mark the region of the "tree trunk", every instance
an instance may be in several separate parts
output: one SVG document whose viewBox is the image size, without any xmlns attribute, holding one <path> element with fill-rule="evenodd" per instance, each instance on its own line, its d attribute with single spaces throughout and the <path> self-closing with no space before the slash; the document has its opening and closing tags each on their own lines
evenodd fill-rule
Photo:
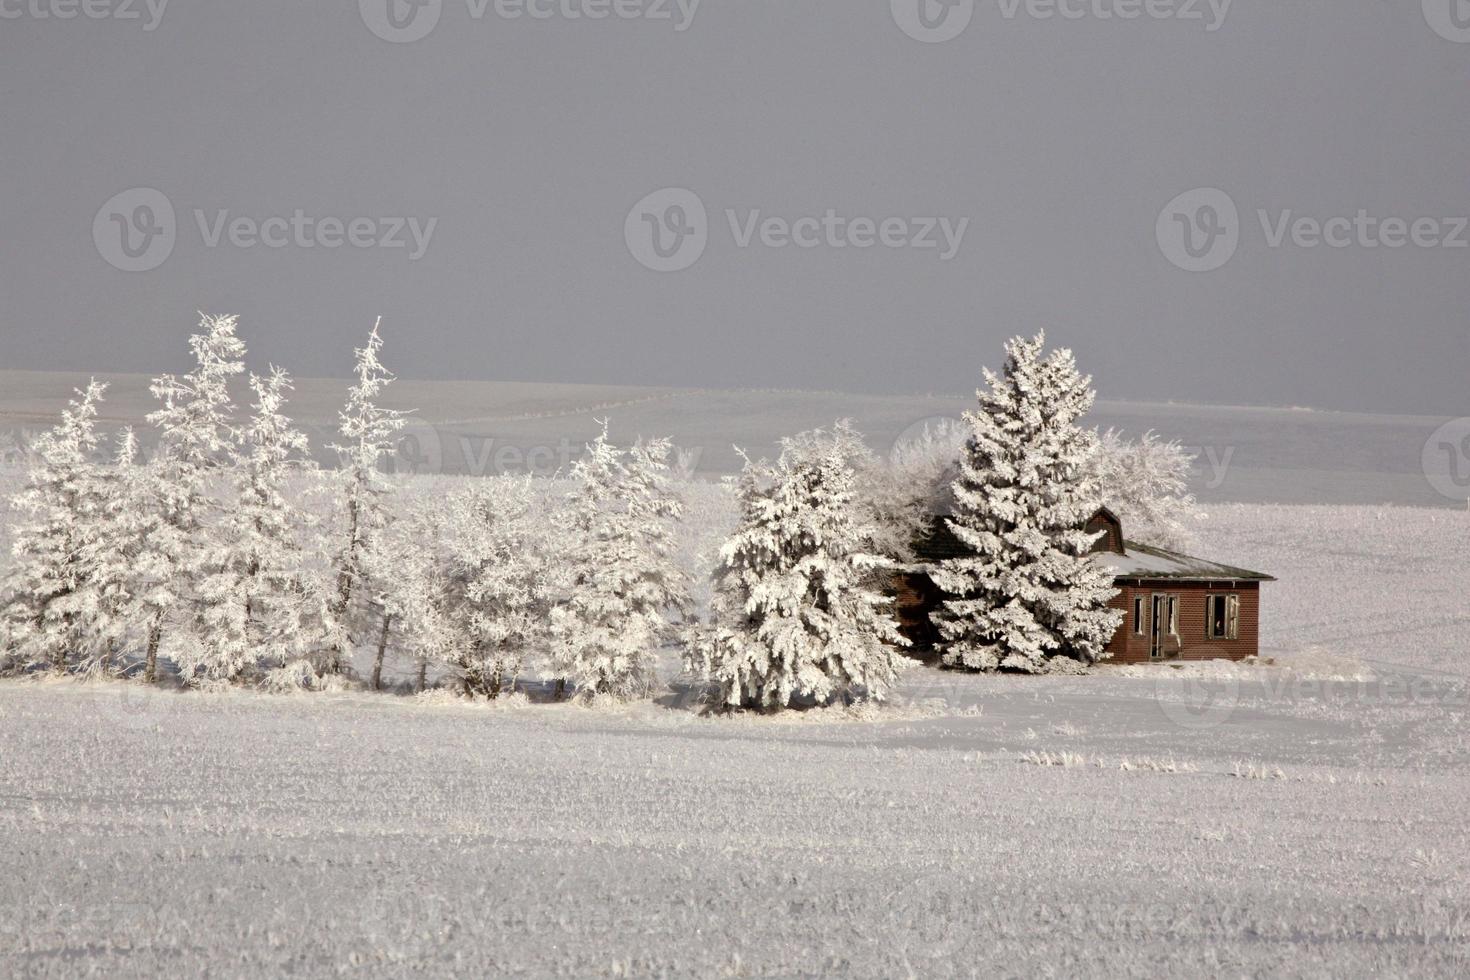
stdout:
<svg viewBox="0 0 1470 980">
<path fill-rule="evenodd" d="M 382 673 L 392 618 L 392 614 L 384 614 L 382 621 L 379 641 L 376 654 L 372 676 L 372 689 L 376 691 L 381 690 L 382 678 Z"/>
<path fill-rule="evenodd" d="M 355 490 L 348 503 L 349 521 L 347 550 L 343 556 L 342 566 L 338 575 L 338 598 L 332 610 L 339 629 L 343 628 L 352 603 L 354 580 L 361 544 L 359 540 L 359 502 Z M 332 674 L 341 674 L 346 652 L 340 643 L 333 643 L 326 670 Z"/>
<path fill-rule="evenodd" d="M 565 698 L 566 690 L 566 678 L 559 678 L 556 682 L 555 686 L 554 699 L 559 702 Z"/>
<path fill-rule="evenodd" d="M 417 678 L 417 693 L 422 693 L 426 688 L 427 669 L 428 663 L 426 658 L 419 659 L 419 666 Z"/>
<path fill-rule="evenodd" d="M 157 655 L 161 639 L 162 629 L 162 613 L 156 614 L 149 629 L 146 653 L 144 679 L 145 683 L 152 684 L 156 682 L 157 666 Z"/>
</svg>

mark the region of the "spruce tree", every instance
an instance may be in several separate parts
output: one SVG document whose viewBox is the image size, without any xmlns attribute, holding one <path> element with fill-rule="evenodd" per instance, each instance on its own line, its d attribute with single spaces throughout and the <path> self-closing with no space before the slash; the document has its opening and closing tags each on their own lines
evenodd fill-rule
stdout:
<svg viewBox="0 0 1470 980">
<path fill-rule="evenodd" d="M 1106 605 L 1115 592 L 1109 574 L 1088 557 L 1093 538 L 1083 527 L 1102 502 L 1094 461 L 1099 442 L 1095 432 L 1078 425 L 1095 400 L 1090 378 L 1079 375 L 1071 352 L 1062 348 L 1043 358 L 1045 338 L 1042 333 L 1032 340 L 1017 337 L 1006 344 L 1007 360 L 1001 376 L 985 370 L 988 390 L 977 391 L 979 410 L 965 414 L 970 433 L 953 486 L 954 510 L 945 522 L 970 554 L 941 561 L 932 571 L 932 579 L 948 598 L 932 616 L 941 634 L 943 662 L 952 667 L 988 671 L 1002 669 L 1033 673 L 1045 671 L 1053 658 L 1064 657 L 1091 664 L 1103 657 L 1121 617 Z"/>
<path fill-rule="evenodd" d="M 856 476 L 870 459 L 859 435 L 844 421 L 829 432 L 818 430 L 784 440 L 777 464 L 748 461 L 740 482 L 742 523 L 721 549 L 711 627 L 694 643 L 690 669 L 716 682 L 723 708 L 780 709 L 804 702 L 824 704 L 839 698 L 885 699 L 905 663 L 898 649 L 906 645 L 892 614 L 892 599 L 884 595 L 882 577 L 892 564 L 873 552 L 878 533 L 860 502 Z"/>
<path fill-rule="evenodd" d="M 230 471 L 233 482 L 233 504 L 222 516 L 213 533 L 214 547 L 209 563 L 210 571 L 201 585 L 200 623 L 205 627 L 208 673 L 217 679 L 237 680 L 260 669 L 279 670 L 301 657 L 309 642 L 314 613 L 323 601 L 308 585 L 299 536 L 308 524 L 306 512 L 295 503 L 297 477 L 308 469 L 308 440 L 282 411 L 292 383 L 287 372 L 275 367 L 267 377 L 252 375 L 249 382 L 255 397 L 252 415 L 241 434 Z"/>
<path fill-rule="evenodd" d="M 106 674 L 122 673 L 126 666 L 122 658 L 139 635 L 139 585 L 151 571 L 145 543 L 153 528 L 152 498 L 139 491 L 138 439 L 132 427 L 125 427 L 118 436 L 112 467 L 102 470 L 99 529 L 83 551 L 83 560 L 94 572 L 97 607 L 87 627 L 89 649 L 93 651 L 90 670 Z"/>
<path fill-rule="evenodd" d="M 391 518 L 386 499 L 392 489 L 379 468 L 393 454 L 406 417 L 403 412 L 382 408 L 377 402 L 394 377 L 378 360 L 383 343 L 379 333 L 381 319 L 377 320 L 365 346 L 355 351 L 355 382 L 349 390 L 347 402 L 339 414 L 339 431 L 343 442 L 332 447 L 342 458 L 340 478 L 339 544 L 334 555 L 335 593 L 330 608 L 333 633 L 327 639 L 328 656 L 325 667 L 328 672 L 343 672 L 349 665 L 355 632 L 360 632 L 369 612 L 372 589 L 369 554 L 374 545 L 374 537 L 383 532 Z"/>
<path fill-rule="evenodd" d="M 657 682 L 657 651 L 677 635 L 673 619 L 684 617 L 690 605 L 686 580 L 671 555 L 674 528 L 683 515 L 683 504 L 669 483 L 669 460 L 672 448 L 667 439 L 642 442 L 626 453 L 610 443 L 605 422 L 603 431 L 573 467 L 573 477 L 579 484 L 571 499 L 571 545 L 567 560 L 571 581 L 568 599 L 551 612 L 551 631 L 556 651 L 557 675 L 573 681 L 583 696 L 605 695 L 621 699 L 648 697 Z"/>
<path fill-rule="evenodd" d="M 96 652 L 89 642 L 89 628 L 100 608 L 100 582 L 95 565 L 88 559 L 105 522 L 105 493 L 101 470 L 92 456 L 98 447 L 94 421 L 106 386 L 93 380 L 71 400 L 56 427 L 35 440 L 33 461 L 24 487 L 11 502 L 12 512 L 21 516 L 13 530 L 12 563 L 6 582 L 7 604 L 4 611 L 11 664 L 23 668 L 43 665 L 62 673 Z"/>
<path fill-rule="evenodd" d="M 199 333 L 189 338 L 196 366 L 185 376 L 164 375 L 154 381 L 151 390 L 163 406 L 147 417 L 161 432 L 151 484 L 159 517 L 151 547 L 168 569 L 150 588 L 151 619 L 146 631 L 145 680 L 156 679 L 158 652 L 164 629 L 172 621 L 182 626 L 175 658 L 185 681 L 229 675 L 233 669 L 211 653 L 210 644 L 222 641 L 212 632 L 219 625 L 203 614 L 218 597 L 210 577 L 216 574 L 219 557 L 215 535 L 221 511 L 215 484 L 237 441 L 229 383 L 243 371 L 244 344 L 236 337 L 238 317 L 203 315 Z"/>
</svg>

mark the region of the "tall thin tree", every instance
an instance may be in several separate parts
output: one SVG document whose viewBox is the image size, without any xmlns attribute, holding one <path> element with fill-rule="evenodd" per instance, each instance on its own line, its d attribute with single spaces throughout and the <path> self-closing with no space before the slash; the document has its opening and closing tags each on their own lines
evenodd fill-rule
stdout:
<svg viewBox="0 0 1470 980">
<path fill-rule="evenodd" d="M 378 359 L 383 345 L 378 318 L 365 346 L 355 351 L 355 382 L 348 391 L 347 403 L 339 414 L 339 430 L 343 442 L 332 447 L 343 459 L 340 473 L 341 537 L 335 556 L 336 594 L 331 609 L 337 632 L 328 643 L 330 653 L 326 667 L 329 672 L 341 672 L 347 665 L 354 640 L 352 626 L 356 604 L 370 597 L 368 578 L 370 571 L 368 556 L 373 536 L 380 533 L 391 518 L 386 499 L 392 488 L 379 469 L 383 462 L 394 454 L 407 413 L 379 406 L 380 395 L 395 378 Z"/>
</svg>

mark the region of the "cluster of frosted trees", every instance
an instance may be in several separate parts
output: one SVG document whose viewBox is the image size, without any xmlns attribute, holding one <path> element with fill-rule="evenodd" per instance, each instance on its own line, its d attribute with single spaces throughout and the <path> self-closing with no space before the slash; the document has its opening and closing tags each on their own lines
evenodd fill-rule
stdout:
<svg viewBox="0 0 1470 980">
<path fill-rule="evenodd" d="M 282 370 L 248 377 L 251 404 L 237 409 L 229 389 L 245 366 L 235 317 L 205 317 L 191 343 L 193 370 L 154 381 L 156 449 L 146 462 L 130 429 L 105 453 L 95 425 L 105 386 L 92 382 L 37 443 L 26 485 L 12 501 L 12 560 L 0 594 L 0 670 L 126 676 L 153 684 L 166 674 L 189 686 L 244 684 L 315 690 L 354 681 L 374 687 L 443 684 L 475 697 L 499 698 L 534 680 L 556 696 L 641 700 L 657 690 L 660 652 L 682 650 L 685 667 L 720 707 L 767 709 L 887 696 L 906 661 L 886 583 L 911 562 L 939 483 L 954 499 L 949 525 L 975 553 L 928 570 L 951 598 L 940 615 L 946 664 L 963 668 L 1040 670 L 1053 656 L 1095 661 L 1115 625 L 1108 583 L 1085 558 L 1089 540 L 1078 529 L 1099 503 L 1110 467 L 1131 466 L 1152 497 L 1183 500 L 1179 454 L 1152 442 L 1105 450 L 1096 433 L 1077 426 L 1093 395 L 1064 350 L 1043 359 L 1041 340 L 1011 342 L 1005 374 L 990 376 L 978 411 L 967 416 L 963 446 L 933 432 L 896 465 L 881 464 L 847 423 L 786 439 L 777 461 L 749 460 L 737 484 L 739 521 L 720 551 L 709 618 L 695 620 L 689 576 L 677 557 L 683 506 L 672 477 L 667 439 L 614 446 L 606 428 L 571 469 L 571 492 L 550 494 L 534 480 L 466 480 L 448 495 L 409 494 L 382 473 L 402 434 L 405 416 L 379 404 L 392 377 L 379 360 L 382 343 L 376 327 L 356 356 L 355 378 L 338 421 L 340 467 L 323 471 L 311 463 L 308 440 L 285 413 L 292 379 Z"/>
</svg>

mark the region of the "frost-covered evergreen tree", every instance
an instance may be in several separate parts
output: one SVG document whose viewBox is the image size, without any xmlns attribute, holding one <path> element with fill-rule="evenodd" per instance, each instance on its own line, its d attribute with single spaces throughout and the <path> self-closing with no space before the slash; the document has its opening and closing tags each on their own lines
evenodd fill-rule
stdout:
<svg viewBox="0 0 1470 980">
<path fill-rule="evenodd" d="M 368 600 L 373 592 L 368 557 L 375 536 L 384 530 L 391 518 L 386 499 L 392 488 L 379 470 L 383 462 L 393 456 L 406 417 L 402 412 L 383 408 L 377 403 L 385 388 L 395 379 L 378 358 L 383 345 L 379 332 L 382 319 L 378 319 L 364 347 L 355 350 L 355 383 L 350 387 L 346 405 L 339 414 L 339 429 L 343 442 L 332 447 L 342 457 L 339 542 L 334 559 L 336 590 L 331 607 L 334 632 L 327 644 L 330 654 L 325 668 L 336 673 L 347 667 L 353 642 L 354 624 L 360 633 L 369 619 L 378 620 L 377 614 L 370 615 Z"/>
<path fill-rule="evenodd" d="M 218 679 L 235 674 L 237 647 L 232 639 L 212 634 L 219 623 L 203 613 L 219 599 L 211 580 L 222 557 L 215 534 L 222 508 L 216 494 L 217 475 L 228 462 L 237 438 L 233 423 L 234 408 L 229 391 L 230 379 L 243 372 L 244 344 L 237 338 L 238 317 L 203 315 L 199 333 L 189 339 L 197 366 L 185 376 L 164 375 L 154 381 L 151 391 L 163 406 L 147 417 L 160 431 L 152 488 L 158 495 L 155 504 L 160 516 L 152 546 L 169 567 L 150 590 L 153 615 L 146 640 L 145 680 L 155 680 L 159 645 L 165 626 L 172 620 L 187 628 L 180 629 L 175 658 L 186 682 L 199 677 Z"/>
<path fill-rule="evenodd" d="M 867 522 L 858 501 L 857 468 L 869 457 L 860 437 L 845 421 L 830 432 L 818 430 L 785 440 L 777 464 L 748 462 L 740 482 L 742 522 L 722 548 L 711 626 L 692 647 L 689 668 L 716 681 L 723 707 L 779 709 L 804 701 L 827 703 L 837 698 L 864 697 L 883 701 L 905 663 L 898 649 L 906 644 L 892 616 L 892 600 L 884 595 L 879 576 L 892 564 L 872 552 L 877 529 Z"/>
<path fill-rule="evenodd" d="M 104 525 L 106 495 L 101 469 L 93 457 L 98 445 L 94 421 L 106 386 L 94 380 L 70 402 L 56 427 L 35 440 L 33 462 L 24 488 L 10 504 L 19 520 L 13 529 L 12 564 L 5 589 L 8 600 L 4 613 L 11 662 L 21 667 L 45 665 L 60 673 L 96 658 L 100 651 L 90 642 L 92 625 L 102 610 L 99 575 L 89 557 Z"/>
<path fill-rule="evenodd" d="M 102 470 L 98 534 L 92 535 L 83 552 L 83 560 L 93 571 L 98 607 L 86 627 L 89 636 L 87 647 L 95 652 L 88 671 L 111 674 L 123 671 L 122 656 L 128 652 L 130 645 L 141 637 L 139 587 L 151 569 L 146 552 L 146 538 L 152 533 L 155 515 L 152 496 L 141 492 L 138 439 L 132 427 L 126 427 L 119 433 L 112 466 Z"/>
<path fill-rule="evenodd" d="M 1115 594 L 1109 574 L 1087 556 L 1094 538 L 1082 528 L 1103 501 L 1093 464 L 1098 444 L 1096 433 L 1077 424 L 1094 403 L 1091 379 L 1078 374 L 1072 353 L 1062 348 L 1043 358 L 1043 333 L 1030 341 L 1018 337 L 1006 344 L 1007 360 L 1003 375 L 985 372 L 988 389 L 978 392 L 979 409 L 966 415 L 971 431 L 953 487 L 954 506 L 947 525 L 972 554 L 943 561 L 932 570 L 933 582 L 949 597 L 933 617 L 941 635 L 944 664 L 974 670 L 1045 671 L 1051 658 L 1066 657 L 1090 664 L 1101 658 L 1121 619 L 1106 603 Z"/>
<path fill-rule="evenodd" d="M 1101 436 L 1095 468 L 1105 505 L 1119 517 L 1128 539 L 1183 552 L 1193 545 L 1194 525 L 1202 517 L 1194 497 L 1188 489 L 1192 458 L 1178 442 L 1163 440 L 1150 430 L 1137 441 L 1129 440 L 1111 428 Z"/>
<path fill-rule="evenodd" d="M 442 661 L 468 695 L 495 698 L 511 692 L 522 670 L 527 652 L 545 649 L 549 641 L 547 622 L 554 596 L 548 547 L 550 532 L 529 480 L 498 478 L 485 480 L 452 496 L 447 502 L 444 540 L 447 565 L 445 598 L 453 628 L 453 640 L 443 648 Z"/>
<path fill-rule="evenodd" d="M 166 619 L 180 608 L 183 592 L 175 583 L 178 556 L 168 549 L 175 536 L 162 509 L 166 496 L 159 482 L 165 475 L 156 458 L 152 464 L 141 462 L 137 437 L 129 427 L 120 438 L 109 485 L 109 518 L 104 546 L 106 556 L 100 563 L 107 571 L 104 586 L 108 601 L 115 610 L 116 637 L 113 643 L 117 653 L 142 652 L 144 680 L 151 682 L 156 679 L 157 659 Z"/>
<path fill-rule="evenodd" d="M 570 579 L 570 595 L 551 614 L 551 630 L 556 653 L 554 674 L 572 680 L 583 695 L 632 699 L 648 696 L 656 685 L 657 650 L 679 634 L 671 617 L 683 618 L 690 605 L 687 583 L 671 554 L 674 531 L 682 515 L 684 505 L 669 483 L 669 460 L 672 448 L 667 439 L 643 442 L 626 452 L 611 444 L 605 427 L 571 471 L 579 486 L 570 499 L 572 539 L 566 561 Z"/>
<path fill-rule="evenodd" d="M 307 577 L 300 537 L 309 524 L 306 512 L 296 502 L 301 489 L 301 475 L 309 470 L 307 437 L 296 429 L 283 410 L 292 383 L 287 372 L 275 367 L 267 377 L 252 375 L 249 382 L 255 397 L 252 415 L 242 432 L 230 472 L 234 485 L 233 503 L 213 531 L 214 551 L 201 587 L 199 621 L 204 627 L 211 677 L 233 681 L 262 669 L 278 672 L 289 667 L 297 674 L 315 675 L 317 665 L 302 662 L 325 614 L 326 598 Z M 314 676 L 301 678 L 310 685 Z"/>
</svg>

